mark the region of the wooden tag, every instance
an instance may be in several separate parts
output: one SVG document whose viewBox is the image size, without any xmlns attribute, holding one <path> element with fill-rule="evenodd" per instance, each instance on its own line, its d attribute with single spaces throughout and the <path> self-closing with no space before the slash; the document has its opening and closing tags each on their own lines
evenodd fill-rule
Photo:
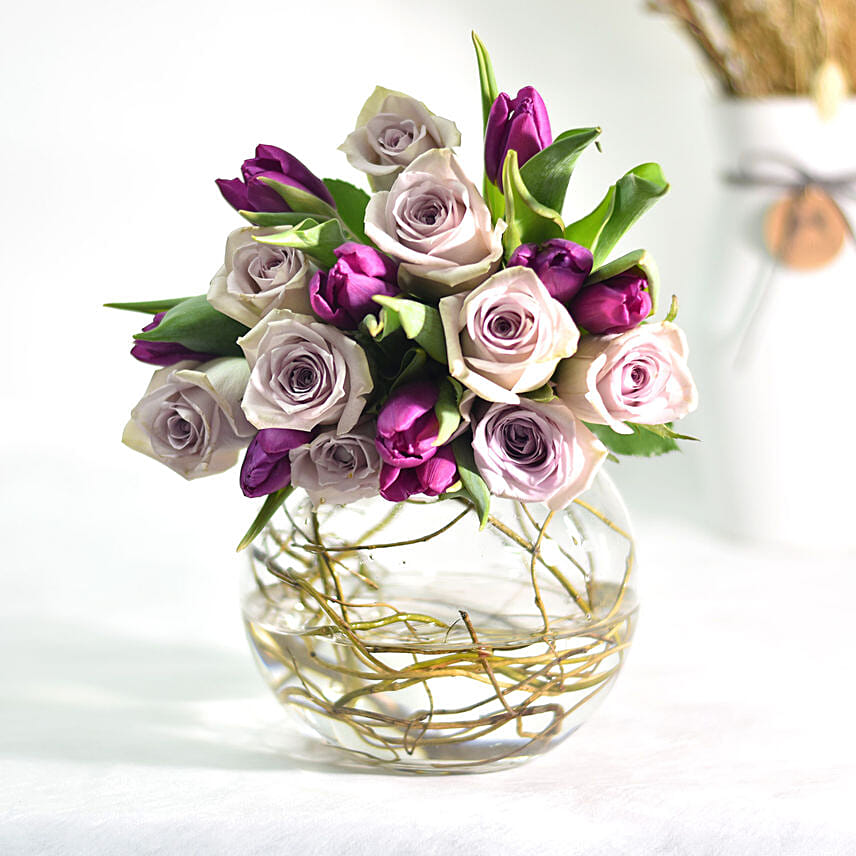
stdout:
<svg viewBox="0 0 856 856">
<path fill-rule="evenodd" d="M 766 213 L 764 223 L 764 238 L 766 246 L 770 253 L 788 267 L 799 270 L 813 270 L 825 267 L 836 257 L 843 247 L 847 230 L 842 214 L 835 202 L 823 191 L 815 187 L 809 187 L 797 196 L 789 196 L 773 204 Z"/>
</svg>

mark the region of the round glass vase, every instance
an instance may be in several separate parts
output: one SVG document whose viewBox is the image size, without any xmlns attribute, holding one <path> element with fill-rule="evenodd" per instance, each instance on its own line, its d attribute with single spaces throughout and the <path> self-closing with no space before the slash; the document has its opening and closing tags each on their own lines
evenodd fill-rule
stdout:
<svg viewBox="0 0 856 856">
<path fill-rule="evenodd" d="M 251 547 L 242 605 L 250 644 L 266 681 L 288 711 L 295 714 L 303 733 L 343 751 L 335 754 L 343 764 L 419 772 L 481 772 L 518 765 L 558 745 L 587 719 L 615 681 L 629 650 L 637 612 L 635 548 L 624 505 L 612 482 L 601 472 L 590 489 L 563 511 L 551 512 L 542 505 L 494 499 L 484 528 L 467 500 L 390 503 L 380 497 L 314 510 L 306 495 L 297 489 Z"/>
</svg>

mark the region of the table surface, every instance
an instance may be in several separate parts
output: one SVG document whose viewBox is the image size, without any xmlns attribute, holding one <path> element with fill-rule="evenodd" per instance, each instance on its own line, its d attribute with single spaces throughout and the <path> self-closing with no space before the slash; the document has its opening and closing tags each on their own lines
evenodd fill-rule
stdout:
<svg viewBox="0 0 856 856">
<path fill-rule="evenodd" d="M 221 575 L 207 586 L 174 586 L 172 599 L 155 583 L 124 589 L 122 609 L 99 609 L 114 593 L 96 591 L 82 569 L 80 585 L 49 569 L 60 530 L 16 557 L 48 574 L 11 589 L 0 608 L 3 660 L 0 687 L 0 851 L 4 854 L 319 854 L 434 853 L 597 854 L 856 854 L 856 747 L 853 735 L 852 667 L 856 557 L 798 555 L 726 543 L 704 533 L 661 520 L 637 520 L 642 562 L 642 612 L 633 652 L 611 695 L 590 722 L 554 752 L 517 770 L 478 776 L 408 777 L 339 770 L 320 752 L 310 762 L 294 760 L 302 749 L 255 671 L 236 615 L 235 588 Z M 149 567 L 163 567 L 149 551 Z"/>
</svg>

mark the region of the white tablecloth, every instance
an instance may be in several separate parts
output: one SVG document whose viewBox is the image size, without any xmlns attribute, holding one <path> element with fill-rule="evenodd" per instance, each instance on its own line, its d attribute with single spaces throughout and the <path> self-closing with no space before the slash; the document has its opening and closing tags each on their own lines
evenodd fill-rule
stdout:
<svg viewBox="0 0 856 856">
<path fill-rule="evenodd" d="M 591 721 L 552 754 L 516 770 L 479 776 L 411 777 L 341 771 L 317 753 L 311 762 L 294 762 L 287 723 L 255 671 L 243 641 L 232 584 L 220 573 L 207 589 L 175 587 L 172 599 L 146 585 L 144 566 L 158 566 L 157 542 L 140 542 L 137 592 L 106 620 L 110 591 L 78 590 L 62 571 L 62 529 L 14 554 L 36 574 L 10 591 L 0 608 L 3 660 L 0 736 L 0 854 L 333 854 L 648 854 L 856 854 L 856 766 L 854 762 L 852 670 L 856 559 L 787 555 L 724 544 L 698 531 L 679 531 L 674 524 L 645 519 L 636 522 L 643 552 L 642 613 L 633 653 L 615 689 Z M 43 596 L 54 579 L 63 597 Z"/>
</svg>

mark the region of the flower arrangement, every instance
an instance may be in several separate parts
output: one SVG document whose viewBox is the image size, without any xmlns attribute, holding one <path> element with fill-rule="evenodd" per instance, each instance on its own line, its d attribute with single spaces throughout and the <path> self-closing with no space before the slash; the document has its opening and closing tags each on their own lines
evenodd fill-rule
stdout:
<svg viewBox="0 0 856 856">
<path fill-rule="evenodd" d="M 351 165 L 366 175 L 372 194 L 340 179 L 319 179 L 291 153 L 260 144 L 237 178 L 216 181 L 225 200 L 249 223 L 228 235 L 224 262 L 204 296 L 107 305 L 155 316 L 134 336 L 133 357 L 159 367 L 131 416 L 122 441 L 190 479 L 221 473 L 241 460 L 240 487 L 247 497 L 267 497 L 241 545 L 251 543 L 295 486 L 304 489 L 314 504 L 343 504 L 377 494 L 396 504 L 412 497 L 467 500 L 485 525 L 493 496 L 563 508 L 586 489 L 609 454 L 654 455 L 677 448 L 673 423 L 696 407 L 696 389 L 687 366 L 687 339 L 674 322 L 676 302 L 659 321 L 657 271 L 647 251 L 609 258 L 624 233 L 669 188 L 657 163 L 641 164 L 619 178 L 592 212 L 566 225 L 561 215 L 569 181 L 579 156 L 599 136 L 600 128 L 573 129 L 553 137 L 546 107 L 537 90 L 526 85 L 513 97 L 498 91 L 488 53 L 475 35 L 484 121 L 484 178 L 480 192 L 453 154 L 461 139 L 456 126 L 409 95 L 377 87 L 341 147 Z"/>
</svg>

